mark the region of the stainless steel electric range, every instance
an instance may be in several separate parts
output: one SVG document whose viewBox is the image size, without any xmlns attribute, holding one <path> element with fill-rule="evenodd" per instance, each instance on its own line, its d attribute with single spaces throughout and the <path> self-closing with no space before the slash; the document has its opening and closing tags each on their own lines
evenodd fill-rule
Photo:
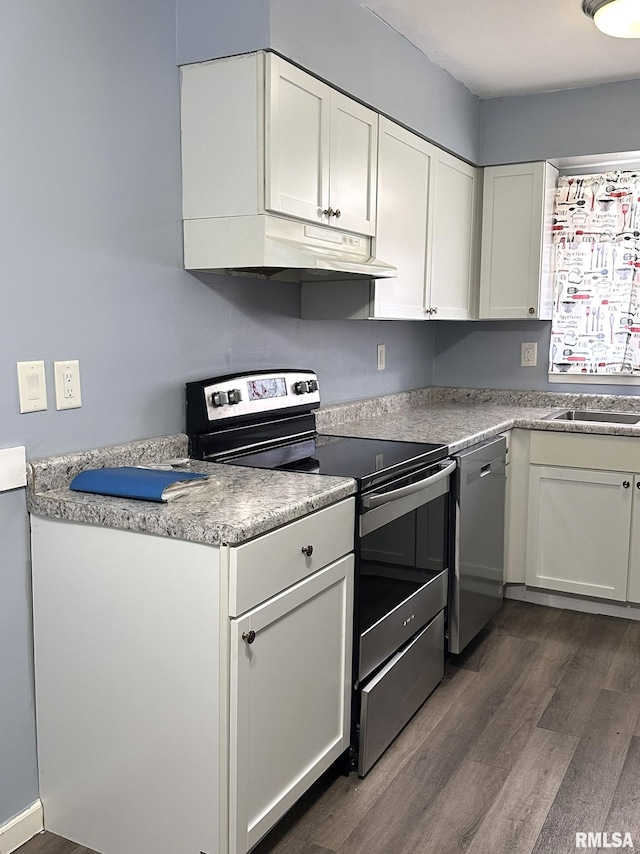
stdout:
<svg viewBox="0 0 640 854">
<path fill-rule="evenodd" d="M 316 433 L 314 411 L 321 404 L 318 376 L 311 371 L 283 369 L 210 378 L 187 383 L 187 427 L 191 457 L 221 463 L 354 478 L 357 483 L 356 554 L 351 765 L 363 777 L 444 676 L 445 618 L 451 549 L 450 536 L 450 489 L 456 463 L 448 458 L 448 445 L 367 439 Z"/>
</svg>

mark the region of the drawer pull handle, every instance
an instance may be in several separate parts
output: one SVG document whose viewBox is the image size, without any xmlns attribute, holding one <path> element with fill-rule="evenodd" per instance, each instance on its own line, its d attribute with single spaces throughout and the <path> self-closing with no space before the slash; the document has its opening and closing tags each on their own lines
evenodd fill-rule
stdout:
<svg viewBox="0 0 640 854">
<path fill-rule="evenodd" d="M 307 557 L 311 557 L 313 553 L 313 547 L 312 545 L 302 546 L 301 552 Z"/>
<path fill-rule="evenodd" d="M 255 641 L 256 633 L 253 629 L 248 632 L 242 632 L 242 638 L 247 644 L 251 644 Z"/>
</svg>

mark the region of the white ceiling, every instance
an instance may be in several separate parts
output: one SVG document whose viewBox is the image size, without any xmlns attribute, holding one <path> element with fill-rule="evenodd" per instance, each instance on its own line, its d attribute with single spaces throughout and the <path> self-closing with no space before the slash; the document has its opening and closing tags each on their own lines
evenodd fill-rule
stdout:
<svg viewBox="0 0 640 854">
<path fill-rule="evenodd" d="M 602 34 L 582 11 L 581 0 L 358 0 L 424 53 L 433 62 L 447 71 L 476 95 L 487 98 L 571 88 L 621 80 L 640 78 L 640 40 L 615 38 Z"/>
</svg>

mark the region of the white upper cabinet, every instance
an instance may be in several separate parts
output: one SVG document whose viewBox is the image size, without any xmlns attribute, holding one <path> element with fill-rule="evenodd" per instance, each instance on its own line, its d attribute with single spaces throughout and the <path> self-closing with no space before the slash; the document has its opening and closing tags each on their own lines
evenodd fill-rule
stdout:
<svg viewBox="0 0 640 854">
<path fill-rule="evenodd" d="M 478 169 L 442 150 L 436 148 L 434 186 L 432 209 L 432 224 L 429 278 L 430 304 L 434 318 L 462 320 L 471 319 L 477 316 L 478 260 L 477 256 L 479 211 Z"/>
<path fill-rule="evenodd" d="M 373 285 L 372 316 L 378 318 L 424 319 L 469 319 L 473 317 L 473 300 L 476 289 L 477 170 L 388 119 L 380 117 L 378 180 L 378 213 L 376 239 L 376 254 L 398 268 L 397 279 L 377 280 Z"/>
<path fill-rule="evenodd" d="M 378 211 L 376 245 L 376 254 L 398 268 L 397 278 L 373 284 L 374 291 L 372 315 L 377 318 L 396 318 L 423 319 L 427 316 L 427 252 L 430 230 L 429 206 L 435 149 L 428 142 L 381 116 L 380 121 L 378 177 Z"/>
<path fill-rule="evenodd" d="M 266 136 L 265 207 L 270 210 L 317 222 L 326 221 L 327 217 L 322 215 L 322 210 L 329 207 L 329 174 L 331 93 L 329 87 L 278 57 L 269 55 L 267 59 L 267 108 Z"/>
<path fill-rule="evenodd" d="M 377 147 L 377 114 L 273 54 L 266 54 L 267 80 L 266 118 L 265 207 L 269 210 L 367 235 L 375 233 Z"/>
<path fill-rule="evenodd" d="M 551 224 L 558 171 L 547 162 L 535 162 L 515 165 L 486 167 L 484 173 L 480 287 L 480 319 L 551 318 L 553 277 L 551 245 Z"/>
<path fill-rule="evenodd" d="M 378 119 L 377 114 L 277 56 L 259 52 L 182 67 L 181 95 L 183 218 L 187 221 L 226 217 L 252 216 L 270 211 L 294 218 L 368 236 L 375 232 Z"/>
</svg>

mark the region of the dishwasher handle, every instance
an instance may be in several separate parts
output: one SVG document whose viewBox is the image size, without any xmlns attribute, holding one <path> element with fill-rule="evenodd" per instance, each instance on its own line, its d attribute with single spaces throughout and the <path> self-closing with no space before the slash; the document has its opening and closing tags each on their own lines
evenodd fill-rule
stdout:
<svg viewBox="0 0 640 854">
<path fill-rule="evenodd" d="M 449 462 L 433 475 L 417 482 L 388 492 L 376 494 L 376 493 L 363 497 L 362 502 L 363 507 L 371 509 L 426 489 L 443 480 L 456 469 L 456 461 Z"/>
<path fill-rule="evenodd" d="M 505 459 L 504 455 L 500 455 L 490 461 L 483 461 L 481 465 L 469 466 L 469 470 L 466 474 L 465 483 L 469 485 L 480 479 L 492 474 L 499 474 L 504 475 L 505 469 Z"/>
</svg>

